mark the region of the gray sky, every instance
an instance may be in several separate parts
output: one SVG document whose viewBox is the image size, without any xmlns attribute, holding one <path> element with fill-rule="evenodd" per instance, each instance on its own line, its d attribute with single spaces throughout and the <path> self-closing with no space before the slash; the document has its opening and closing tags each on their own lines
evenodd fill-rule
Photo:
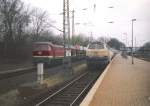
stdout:
<svg viewBox="0 0 150 106">
<path fill-rule="evenodd" d="M 150 0 L 70 0 L 70 10 L 75 9 L 75 22 L 78 23 L 83 23 L 75 26 L 75 30 L 76 34 L 80 33 L 84 33 L 89 35 L 92 31 L 94 37 L 96 38 L 101 36 L 114 37 L 118 38 L 120 40 L 129 45 L 131 45 L 131 19 L 136 18 L 137 20 L 134 24 L 134 37 L 136 37 L 136 45 L 141 45 L 146 42 L 150 40 L 150 10 Z M 62 12 L 63 0 L 23 0 L 26 4 L 30 4 L 31 7 L 37 7 L 42 9 L 48 11 L 50 18 L 55 21 L 57 22 L 53 24 L 62 30 L 62 16 L 58 14 Z M 94 13 L 94 4 L 96 4 L 96 8 Z M 81 10 L 84 8 L 89 8 L 85 11 Z M 109 21 L 113 21 L 114 23 L 112 24 L 108 23 Z M 115 8 L 108 8 L 109 6 L 113 6 Z M 59 33 L 58 31 L 54 30 L 54 32 Z M 84 23 L 89 23 L 85 25 Z M 127 41 L 126 40 L 127 37 Z"/>
</svg>

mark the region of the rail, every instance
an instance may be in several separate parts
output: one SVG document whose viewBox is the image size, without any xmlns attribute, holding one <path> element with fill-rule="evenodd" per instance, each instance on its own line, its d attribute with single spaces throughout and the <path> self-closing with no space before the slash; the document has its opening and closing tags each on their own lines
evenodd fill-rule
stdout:
<svg viewBox="0 0 150 106">
<path fill-rule="evenodd" d="M 69 106 L 73 106 L 75 103 L 76 105 L 76 103 L 86 90 L 88 90 L 88 89 L 93 82 L 96 81 L 97 77 L 98 79 L 99 74 L 96 73 L 94 74 L 90 72 L 87 72 L 83 74 L 79 76 L 79 77 L 72 81 L 68 84 L 59 90 L 57 91 L 53 94 L 43 100 L 35 105 L 35 106 L 50 105 L 50 104 L 53 105 L 57 106 L 57 104 L 64 104 L 68 106 L 69 104 Z"/>
</svg>

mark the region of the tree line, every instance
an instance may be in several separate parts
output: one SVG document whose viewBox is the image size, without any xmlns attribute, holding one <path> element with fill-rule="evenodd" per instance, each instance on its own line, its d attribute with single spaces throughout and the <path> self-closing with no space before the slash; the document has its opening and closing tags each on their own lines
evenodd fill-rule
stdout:
<svg viewBox="0 0 150 106">
<path fill-rule="evenodd" d="M 148 42 L 146 43 L 135 52 L 138 57 L 148 58 L 146 59 L 150 60 L 150 42 Z"/>
<path fill-rule="evenodd" d="M 62 43 L 62 39 L 61 36 L 55 36 L 50 29 L 50 26 L 51 22 L 49 19 L 47 12 L 42 10 L 38 8 L 31 8 L 27 6 L 20 0 L 0 0 L 0 58 L 1 60 L 9 58 L 15 59 L 24 58 L 30 58 L 31 56 L 32 43 L 38 41 L 50 41 Z"/>
<path fill-rule="evenodd" d="M 52 23 L 49 17 L 47 12 L 42 10 L 38 8 L 32 8 L 26 5 L 20 0 L 0 0 L 0 59 L 1 61 L 9 59 L 21 59 L 19 60 L 26 59 L 31 59 L 32 43 L 38 41 L 48 41 L 57 44 L 63 45 L 63 36 L 57 35 L 54 34 L 51 30 Z M 83 46 L 87 46 L 87 45 L 94 40 L 92 39 L 94 38 L 85 36 L 82 34 L 78 34 L 80 35 L 72 36 L 71 42 L 73 46 L 74 45 L 78 44 Z M 110 39 L 108 43 L 109 45 L 119 49 L 120 45 L 124 45 L 121 43 L 116 39 Z M 104 38 L 99 38 L 100 41 L 104 40 Z"/>
</svg>

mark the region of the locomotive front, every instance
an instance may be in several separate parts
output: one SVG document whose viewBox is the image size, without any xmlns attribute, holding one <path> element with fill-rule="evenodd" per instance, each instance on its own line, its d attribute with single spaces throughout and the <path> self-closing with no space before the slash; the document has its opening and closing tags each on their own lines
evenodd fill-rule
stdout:
<svg viewBox="0 0 150 106">
<path fill-rule="evenodd" d="M 53 52 L 53 48 L 51 43 L 45 42 L 37 42 L 33 44 L 33 52 L 32 53 L 33 57 L 33 61 L 36 65 L 36 63 L 42 63 L 40 62 L 45 63 L 50 63 L 53 58 L 53 54 L 54 56 Z"/>
<path fill-rule="evenodd" d="M 109 63 L 109 62 L 111 59 L 110 52 L 106 45 L 107 44 L 101 43 L 93 43 L 89 44 L 86 51 L 87 61 L 88 66 L 94 66 L 92 65 L 98 66 L 103 65 Z"/>
</svg>

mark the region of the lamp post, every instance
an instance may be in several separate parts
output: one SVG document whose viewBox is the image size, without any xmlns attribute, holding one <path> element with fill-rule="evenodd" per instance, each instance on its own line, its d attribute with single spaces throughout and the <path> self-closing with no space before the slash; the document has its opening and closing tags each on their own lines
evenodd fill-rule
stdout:
<svg viewBox="0 0 150 106">
<path fill-rule="evenodd" d="M 132 64 L 134 64 L 133 51 L 133 24 L 135 20 L 136 22 L 136 19 L 132 19 L 132 50 L 131 48 L 132 56 Z"/>
</svg>

